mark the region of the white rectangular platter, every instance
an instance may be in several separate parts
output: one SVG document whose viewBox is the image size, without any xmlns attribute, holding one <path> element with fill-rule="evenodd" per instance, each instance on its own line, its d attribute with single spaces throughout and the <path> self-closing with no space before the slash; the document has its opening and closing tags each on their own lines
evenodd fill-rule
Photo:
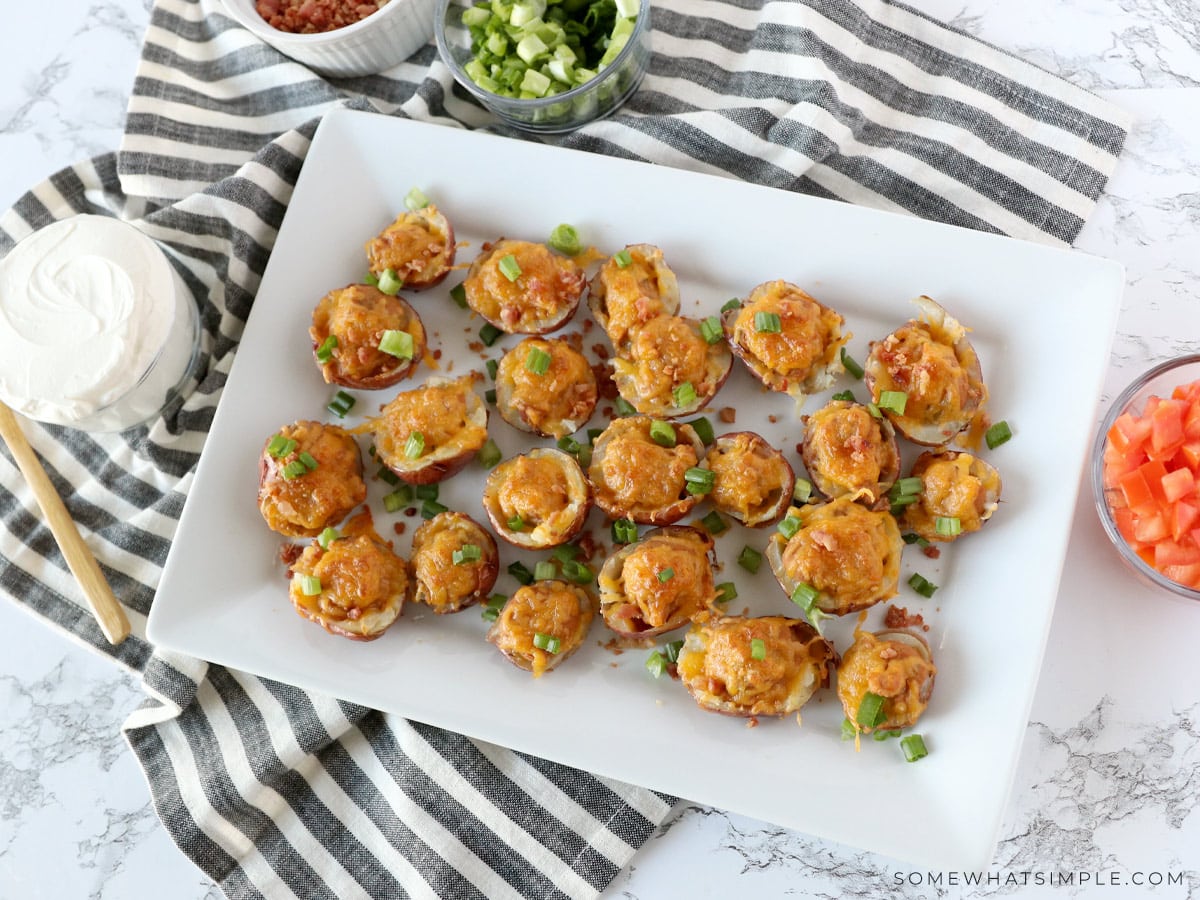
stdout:
<svg viewBox="0 0 1200 900">
<path fill-rule="evenodd" d="M 316 134 L 264 277 L 197 471 L 149 621 L 149 638 L 166 648 L 343 698 L 588 770 L 927 866 L 982 869 L 990 863 L 1038 676 L 1124 277 L 1119 264 L 1078 254 L 710 176 L 364 113 L 338 111 L 327 115 Z M 586 242 L 609 254 L 629 243 L 656 243 L 680 278 L 684 315 L 706 315 L 767 279 L 791 280 L 846 317 L 853 357 L 917 313 L 910 299 L 928 293 L 971 329 L 989 389 L 993 418 L 1009 420 L 1016 437 L 987 455 L 1005 478 L 1001 509 L 981 532 L 947 547 L 937 561 L 907 547 L 897 604 L 923 616 L 939 670 L 933 701 L 919 725 L 931 755 L 907 764 L 896 742 L 864 741 L 860 751 L 839 736 L 843 714 L 833 689 L 823 691 L 795 718 L 746 722 L 701 711 L 676 680 L 651 678 L 644 666 L 648 650 L 606 650 L 611 635 L 598 618 L 583 650 L 537 681 L 511 665 L 483 638 L 487 627 L 476 608 L 441 617 L 413 604 L 380 640 L 363 644 L 332 636 L 294 613 L 288 600 L 278 536 L 268 531 L 254 504 L 260 447 L 280 426 L 302 418 L 323 418 L 331 392 L 313 363 L 308 332 L 312 308 L 326 291 L 363 278 L 366 242 L 392 220 L 416 185 L 452 219 L 460 244 L 459 263 L 470 263 L 484 241 L 502 236 L 543 241 L 560 221 L 574 224 Z M 406 295 L 422 316 L 442 372 L 476 370 L 518 341 L 508 337 L 483 354 L 468 348 L 482 325 L 448 298 L 460 271 L 435 290 Z M 798 468 L 799 424 L 789 398 L 763 393 L 739 364 L 712 406 L 737 409 L 734 429 L 756 429 Z M 799 615 L 764 566 L 753 576 L 735 563 L 742 546 L 765 547 L 767 533 L 734 528 L 717 539 L 720 576 L 739 587 L 732 611 Z M 475 462 L 441 487 L 440 502 L 485 521 L 479 499 L 485 470 Z M 370 496 L 377 527 L 405 557 L 419 518 L 384 512 L 377 484 Z M 359 391 L 355 413 L 373 413 L 398 390 L 418 386 L 433 370 L 422 366 L 413 380 L 374 395 Z M 493 414 L 489 429 L 507 457 L 534 443 Z M 930 601 L 903 585 L 913 571 L 941 586 Z M 840 651 L 846 649 L 853 622 L 836 622 L 830 630 Z M 608 525 L 595 509 L 588 528 L 607 545 Z M 537 561 L 502 546 L 502 563 Z M 496 590 L 510 594 L 517 586 L 503 570 Z M 604 341 L 600 328 L 589 329 L 584 347 Z M 845 375 L 833 390 L 864 388 Z M 583 330 L 584 305 L 566 332 Z M 604 425 L 603 400 L 589 426 Z"/>
</svg>

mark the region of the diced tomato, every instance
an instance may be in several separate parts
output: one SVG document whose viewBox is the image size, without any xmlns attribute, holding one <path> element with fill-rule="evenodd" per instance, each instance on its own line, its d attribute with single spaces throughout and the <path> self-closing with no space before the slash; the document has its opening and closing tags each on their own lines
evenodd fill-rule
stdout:
<svg viewBox="0 0 1200 900">
<path fill-rule="evenodd" d="M 1131 509 L 1152 504 L 1156 501 L 1141 466 L 1120 478 L 1118 483 L 1127 504 Z"/>
<path fill-rule="evenodd" d="M 1164 496 L 1168 503 L 1174 503 L 1193 493 L 1195 489 L 1195 477 L 1189 468 L 1181 468 L 1169 472 L 1163 477 L 1161 482 Z"/>
<path fill-rule="evenodd" d="M 1177 541 L 1181 540 L 1200 523 L 1200 505 L 1194 502 L 1181 501 L 1177 502 L 1171 511 L 1171 534 L 1173 539 Z"/>
<path fill-rule="evenodd" d="M 1184 431 L 1185 435 L 1188 440 L 1200 440 L 1200 399 L 1196 399 L 1184 419 Z"/>
<path fill-rule="evenodd" d="M 1175 582 L 1194 588 L 1200 587 L 1200 562 L 1190 564 L 1164 566 L 1161 571 L 1163 575 Z"/>
<path fill-rule="evenodd" d="M 1134 522 L 1134 512 L 1128 507 L 1118 508 L 1113 510 L 1114 521 L 1119 532 L 1127 543 L 1134 543 L 1136 539 L 1133 532 Z"/>
<path fill-rule="evenodd" d="M 1194 475 L 1200 475 L 1200 440 L 1190 440 L 1182 445 L 1178 455 L 1192 471 Z"/>
<path fill-rule="evenodd" d="M 1168 538 L 1157 542 L 1154 547 L 1155 568 L 1161 570 L 1167 566 L 1178 566 L 1200 564 L 1200 549 L 1193 540 L 1177 541 Z"/>
<path fill-rule="evenodd" d="M 1139 543 L 1151 544 L 1167 538 L 1171 532 L 1162 514 L 1157 514 L 1136 517 L 1133 527 L 1135 538 Z"/>
<path fill-rule="evenodd" d="M 1118 417 L 1111 428 L 1108 436 L 1111 443 L 1115 446 L 1116 442 L 1113 438 L 1114 431 L 1122 436 L 1125 449 L 1122 453 L 1139 449 L 1149 437 L 1152 429 L 1152 423 L 1149 417 L 1141 418 L 1136 418 L 1130 413 L 1126 412 Z"/>
<path fill-rule="evenodd" d="M 1161 506 L 1166 506 L 1168 502 L 1163 491 L 1162 480 L 1168 474 L 1165 465 L 1161 460 L 1152 460 L 1139 467 L 1138 471 L 1143 475 L 1148 489 L 1154 500 Z M 1137 505 L 1131 503 L 1131 506 Z"/>
<path fill-rule="evenodd" d="M 1184 441 L 1184 415 L 1187 410 L 1187 404 L 1181 400 L 1167 399 L 1157 404 L 1152 417 L 1151 448 L 1149 455 L 1153 458 L 1163 459 L 1171 457 Z"/>
</svg>

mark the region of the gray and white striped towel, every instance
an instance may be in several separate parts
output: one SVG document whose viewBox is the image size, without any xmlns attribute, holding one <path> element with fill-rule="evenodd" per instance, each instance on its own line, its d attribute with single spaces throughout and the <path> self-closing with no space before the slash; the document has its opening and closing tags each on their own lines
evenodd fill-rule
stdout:
<svg viewBox="0 0 1200 900">
<path fill-rule="evenodd" d="M 0 586 L 12 598 L 141 674 L 150 699 L 126 722 L 126 736 L 145 769 L 160 816 L 180 847 L 232 897 L 591 897 L 600 892 L 670 811 L 673 799 L 256 677 L 156 651 L 140 637 L 195 465 L 264 268 L 320 114 L 340 104 L 466 128 L 493 127 L 492 119 L 457 89 L 431 44 L 385 75 L 329 83 L 266 47 L 224 15 L 216 0 L 156 0 L 119 153 L 77 164 L 36 187 L 0 220 L 0 252 L 38 227 L 76 212 L 104 212 L 133 222 L 168 249 L 195 293 L 203 322 L 203 358 L 195 387 L 153 424 L 115 436 L 93 436 L 56 427 L 28 426 L 29 436 L 134 622 L 135 636 L 112 650 L 78 601 L 78 592 L 14 464 L 0 456 Z M 1081 89 L 899 5 L 877 0 L 655 0 L 652 67 L 640 89 L 618 115 L 556 141 L 575 148 L 689 168 L 1030 239 L 1070 245 L 1093 209 L 1119 155 L 1128 122 L 1124 113 Z"/>
</svg>

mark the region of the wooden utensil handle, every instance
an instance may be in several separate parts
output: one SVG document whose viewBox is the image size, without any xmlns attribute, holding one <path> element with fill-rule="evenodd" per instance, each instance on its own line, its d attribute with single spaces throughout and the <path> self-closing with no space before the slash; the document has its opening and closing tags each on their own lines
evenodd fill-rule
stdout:
<svg viewBox="0 0 1200 900">
<path fill-rule="evenodd" d="M 0 402 L 0 433 L 32 490 L 50 529 L 72 573 L 83 590 L 86 599 L 106 638 L 113 644 L 119 644 L 130 633 L 130 625 L 125 612 L 109 586 L 94 556 L 84 541 L 68 511 L 30 445 L 12 411 Z"/>
</svg>

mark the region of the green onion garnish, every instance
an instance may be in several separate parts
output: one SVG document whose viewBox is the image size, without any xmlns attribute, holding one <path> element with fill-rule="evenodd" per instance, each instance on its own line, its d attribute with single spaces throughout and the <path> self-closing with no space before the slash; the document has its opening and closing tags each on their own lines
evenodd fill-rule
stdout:
<svg viewBox="0 0 1200 900">
<path fill-rule="evenodd" d="M 505 332 L 490 323 L 486 323 L 479 329 L 479 335 L 480 339 L 485 346 L 491 347 Z"/>
<path fill-rule="evenodd" d="M 901 739 L 900 745 L 908 762 L 914 762 L 928 755 L 928 751 L 921 735 L 917 734 L 912 734 Z"/>
<path fill-rule="evenodd" d="M 547 561 L 540 561 L 535 564 L 533 575 L 535 581 L 549 580 L 555 578 L 557 574 L 557 570 L 553 562 Z"/>
<path fill-rule="evenodd" d="M 780 333 L 782 329 L 782 325 L 780 317 L 776 312 L 755 312 L 754 319 L 754 326 L 757 333 Z"/>
<path fill-rule="evenodd" d="M 340 537 L 339 532 L 335 529 L 331 527 L 326 527 L 318 536 L 316 540 L 319 546 L 323 549 L 328 550 L 331 543 Z"/>
<path fill-rule="evenodd" d="M 718 593 L 714 601 L 719 604 L 726 604 L 737 598 L 738 594 L 735 583 L 731 582 L 726 582 L 715 585 L 715 589 Z"/>
<path fill-rule="evenodd" d="M 420 514 L 423 519 L 429 520 L 442 513 L 448 511 L 448 507 L 434 500 L 426 500 L 421 504 Z"/>
<path fill-rule="evenodd" d="M 674 577 L 675 573 L 673 567 L 666 567 L 658 572 L 656 577 L 659 582 L 664 584 L 669 581 Z"/>
<path fill-rule="evenodd" d="M 310 470 L 298 459 L 294 459 L 285 464 L 281 470 L 282 477 L 286 480 L 292 480 L 305 474 Z"/>
<path fill-rule="evenodd" d="M 465 565 L 482 560 L 482 550 L 477 544 L 468 543 L 453 551 L 452 556 L 452 561 L 454 565 Z"/>
<path fill-rule="evenodd" d="M 695 388 L 690 381 L 681 384 L 674 388 L 672 394 L 676 407 L 683 408 L 689 408 L 697 402 L 698 398 Z"/>
<path fill-rule="evenodd" d="M 579 546 L 572 544 L 564 544 L 555 548 L 552 553 L 552 556 L 559 561 L 564 562 L 578 558 L 581 550 Z"/>
<path fill-rule="evenodd" d="M 856 398 L 854 394 L 851 390 L 848 389 L 832 395 L 831 399 L 835 401 L 856 402 Z"/>
<path fill-rule="evenodd" d="M 700 322 L 700 334 L 709 345 L 719 343 L 723 338 L 724 334 L 720 318 L 714 315 L 707 317 Z"/>
<path fill-rule="evenodd" d="M 402 485 L 394 491 L 387 494 L 383 498 L 383 503 L 386 511 L 390 513 L 394 513 L 408 506 L 412 503 L 412 493 L 411 486 L 407 485 Z"/>
<path fill-rule="evenodd" d="M 711 421 L 706 417 L 703 416 L 685 423 L 693 428 L 702 442 L 706 445 L 712 444 L 715 436 Z"/>
<path fill-rule="evenodd" d="M 489 437 L 483 446 L 477 453 L 477 458 L 481 465 L 488 469 L 492 468 L 502 459 L 502 454 L 498 446 L 494 440 Z"/>
<path fill-rule="evenodd" d="M 741 307 L 742 303 L 740 299 L 735 297 L 727 301 L 720 309 L 722 313 L 737 309 Z"/>
<path fill-rule="evenodd" d="M 906 407 L 907 396 L 906 392 L 900 391 L 882 391 L 878 400 L 877 405 L 880 410 L 889 410 L 899 415 L 903 415 Z"/>
<path fill-rule="evenodd" d="M 507 568 L 509 574 L 522 585 L 530 585 L 534 580 L 533 575 L 525 565 L 519 561 L 509 564 Z"/>
<path fill-rule="evenodd" d="M 492 381 L 496 380 L 499 364 L 497 360 L 493 359 L 490 359 L 486 361 L 485 367 L 489 377 Z"/>
<path fill-rule="evenodd" d="M 297 448 L 297 441 L 285 437 L 281 434 L 277 434 L 271 438 L 267 445 L 267 450 L 268 454 L 275 458 L 281 458 L 289 455 Z"/>
<path fill-rule="evenodd" d="M 320 578 L 315 575 L 308 574 L 300 576 L 300 581 L 299 586 L 302 593 L 307 596 L 314 596 L 322 593 L 322 584 Z"/>
<path fill-rule="evenodd" d="M 899 496 L 920 495 L 923 489 L 923 480 L 917 476 L 908 476 L 897 480 L 889 492 L 889 497 Z"/>
<path fill-rule="evenodd" d="M 611 529 L 611 534 L 614 542 L 625 544 L 631 543 L 636 541 L 638 536 L 637 531 L 637 525 L 630 520 L 622 518 L 612 522 Z"/>
<path fill-rule="evenodd" d="M 515 532 L 519 532 L 523 530 L 525 526 L 525 523 L 523 519 L 519 514 L 515 514 L 506 523 L 508 530 Z"/>
<path fill-rule="evenodd" d="M 893 730 L 881 730 L 874 732 L 873 736 L 874 740 L 880 742 L 899 737 L 902 733 L 902 729 L 895 729 Z"/>
<path fill-rule="evenodd" d="M 694 495 L 702 495 L 710 493 L 713 489 L 715 481 L 715 474 L 712 470 L 699 467 L 689 467 L 684 474 L 687 492 Z"/>
<path fill-rule="evenodd" d="M 497 401 L 497 393 L 495 389 L 492 389 L 485 391 L 485 401 L 489 404 L 496 405 Z"/>
<path fill-rule="evenodd" d="M 508 598 L 504 594 L 494 593 L 483 604 L 481 612 L 482 618 L 486 621 L 495 621 L 498 617 Z"/>
<path fill-rule="evenodd" d="M 790 595 L 792 602 L 803 609 L 807 615 L 819 599 L 819 592 L 813 587 L 806 583 L 798 583 Z"/>
<path fill-rule="evenodd" d="M 560 638 L 540 632 L 534 634 L 533 646 L 551 654 L 557 654 L 561 646 Z"/>
<path fill-rule="evenodd" d="M 864 369 L 858 362 L 851 357 L 843 346 L 840 351 L 840 359 L 845 369 L 853 378 L 860 379 L 864 377 Z"/>
<path fill-rule="evenodd" d="M 961 521 L 959 517 L 949 517 L 939 516 L 935 518 L 935 529 L 938 535 L 954 537 L 962 533 L 962 529 Z"/>
<path fill-rule="evenodd" d="M 377 289 L 383 293 L 395 296 L 403 286 L 403 282 L 392 268 L 387 268 L 378 278 Z"/>
<path fill-rule="evenodd" d="M 738 565 L 752 574 L 757 572 L 761 564 L 763 554 L 751 547 L 745 546 L 737 558 Z"/>
<path fill-rule="evenodd" d="M 379 279 L 371 271 L 367 271 L 363 279 L 363 283 L 373 287 L 378 287 Z"/>
<path fill-rule="evenodd" d="M 793 498 L 795 502 L 803 504 L 807 503 L 812 497 L 813 486 L 808 480 L 800 478 L 796 478 L 794 482 L 793 494 Z"/>
<path fill-rule="evenodd" d="M 396 473 L 386 466 L 381 466 L 376 473 L 376 477 L 391 486 L 395 486 L 399 484 L 401 480 Z"/>
<path fill-rule="evenodd" d="M 416 498 L 422 500 L 438 500 L 440 491 L 439 486 L 436 482 L 431 484 L 417 485 L 414 488 L 414 493 Z"/>
<path fill-rule="evenodd" d="M 841 728 L 841 739 L 844 741 L 854 740 L 858 733 L 858 730 L 849 718 L 844 718 Z"/>
<path fill-rule="evenodd" d="M 674 640 L 666 643 L 663 647 L 663 653 L 666 659 L 669 663 L 673 663 L 677 662 L 679 654 L 682 649 L 684 642 L 683 640 Z"/>
<path fill-rule="evenodd" d="M 676 446 L 677 440 L 676 433 L 673 426 L 668 422 L 660 420 L 653 420 L 650 425 L 649 431 L 649 435 L 653 441 L 661 446 L 668 448 L 672 448 Z"/>
<path fill-rule="evenodd" d="M 663 655 L 657 649 L 649 654 L 645 663 L 646 668 L 656 679 L 660 678 L 667 668 L 667 662 Z"/>
<path fill-rule="evenodd" d="M 718 511 L 712 510 L 700 520 L 702 525 L 710 534 L 715 536 L 727 530 L 730 526 L 719 513 Z"/>
<path fill-rule="evenodd" d="M 550 247 L 569 256 L 578 255 L 583 249 L 576 229 L 569 224 L 562 223 L 556 226 L 552 231 L 547 242 Z"/>
<path fill-rule="evenodd" d="M 308 451 L 303 451 L 298 455 L 298 459 L 304 466 L 306 470 L 313 471 L 317 468 L 319 464 L 316 458 L 311 455 Z"/>
<path fill-rule="evenodd" d="M 886 720 L 886 714 L 883 708 L 885 700 L 882 696 L 869 691 L 864 694 L 856 714 L 857 724 L 865 728 L 873 728 Z"/>
<path fill-rule="evenodd" d="M 930 582 L 918 573 L 914 573 L 908 580 L 908 585 L 917 593 L 926 598 L 931 598 L 938 588 L 938 586 Z"/>
<path fill-rule="evenodd" d="M 468 305 L 464 283 L 460 283 L 450 290 L 449 294 L 452 300 L 462 309 L 466 309 Z"/>
<path fill-rule="evenodd" d="M 916 533 L 909 532 L 902 534 L 902 540 L 909 545 L 916 545 L 923 548 L 930 546 L 930 542 Z"/>
<path fill-rule="evenodd" d="M 411 211 L 415 211 L 427 207 L 430 203 L 429 199 L 418 187 L 413 187 L 406 195 L 404 201 L 407 208 Z"/>
<path fill-rule="evenodd" d="M 377 348 L 382 352 L 401 359 L 412 360 L 415 352 L 415 343 L 412 335 L 406 331 L 389 329 L 383 332 Z"/>
<path fill-rule="evenodd" d="M 1002 420 L 995 423 L 988 428 L 985 434 L 985 441 L 989 449 L 994 449 L 1012 438 L 1012 430 L 1006 421 Z"/>
<path fill-rule="evenodd" d="M 556 442 L 557 447 L 567 453 L 573 455 L 578 455 L 582 447 L 580 443 L 570 435 L 565 435 Z"/>
<path fill-rule="evenodd" d="M 785 540 L 789 540 L 799 531 L 802 526 L 799 518 L 789 515 L 779 522 L 777 526 L 777 531 L 783 536 Z"/>
<path fill-rule="evenodd" d="M 524 364 L 526 371 L 539 376 L 546 374 L 552 361 L 551 354 L 537 347 L 532 347 L 527 354 Z"/>
<path fill-rule="evenodd" d="M 632 258 L 628 249 L 622 249 L 612 256 L 618 268 L 624 268 L 629 266 L 632 262 Z"/>
<path fill-rule="evenodd" d="M 514 282 L 519 278 L 522 273 L 521 267 L 513 254 L 507 254 L 498 261 L 498 268 L 507 280 Z"/>
<path fill-rule="evenodd" d="M 623 397 L 618 397 L 615 401 L 614 405 L 616 411 L 619 416 L 631 416 L 637 414 L 636 408 Z"/>
<path fill-rule="evenodd" d="M 329 362 L 332 357 L 333 351 L 338 345 L 338 340 L 335 334 L 328 335 L 317 349 L 315 355 L 318 362 L 323 363 Z"/>
<path fill-rule="evenodd" d="M 404 448 L 403 453 L 406 458 L 414 460 L 420 458 L 424 452 L 425 448 L 425 442 L 423 434 L 418 431 L 413 431 L 408 437 Z"/>
<path fill-rule="evenodd" d="M 877 419 L 882 419 L 882 414 L 878 406 L 873 402 L 867 402 L 866 407 L 870 415 Z"/>
<path fill-rule="evenodd" d="M 562 563 L 562 571 L 565 578 L 570 581 L 576 584 L 585 585 L 591 584 L 595 576 L 593 570 L 587 565 L 576 560 L 572 559 Z"/>
<path fill-rule="evenodd" d="M 751 639 L 751 657 L 756 660 L 764 660 L 766 657 L 766 646 L 764 640 L 757 638 Z"/>
<path fill-rule="evenodd" d="M 326 406 L 327 410 L 336 415 L 340 418 L 344 418 L 356 404 L 356 398 L 350 394 L 343 390 L 338 390 Z"/>
<path fill-rule="evenodd" d="M 603 429 L 589 428 L 586 433 L 589 444 L 594 444 L 595 440 L 603 433 Z"/>
</svg>

